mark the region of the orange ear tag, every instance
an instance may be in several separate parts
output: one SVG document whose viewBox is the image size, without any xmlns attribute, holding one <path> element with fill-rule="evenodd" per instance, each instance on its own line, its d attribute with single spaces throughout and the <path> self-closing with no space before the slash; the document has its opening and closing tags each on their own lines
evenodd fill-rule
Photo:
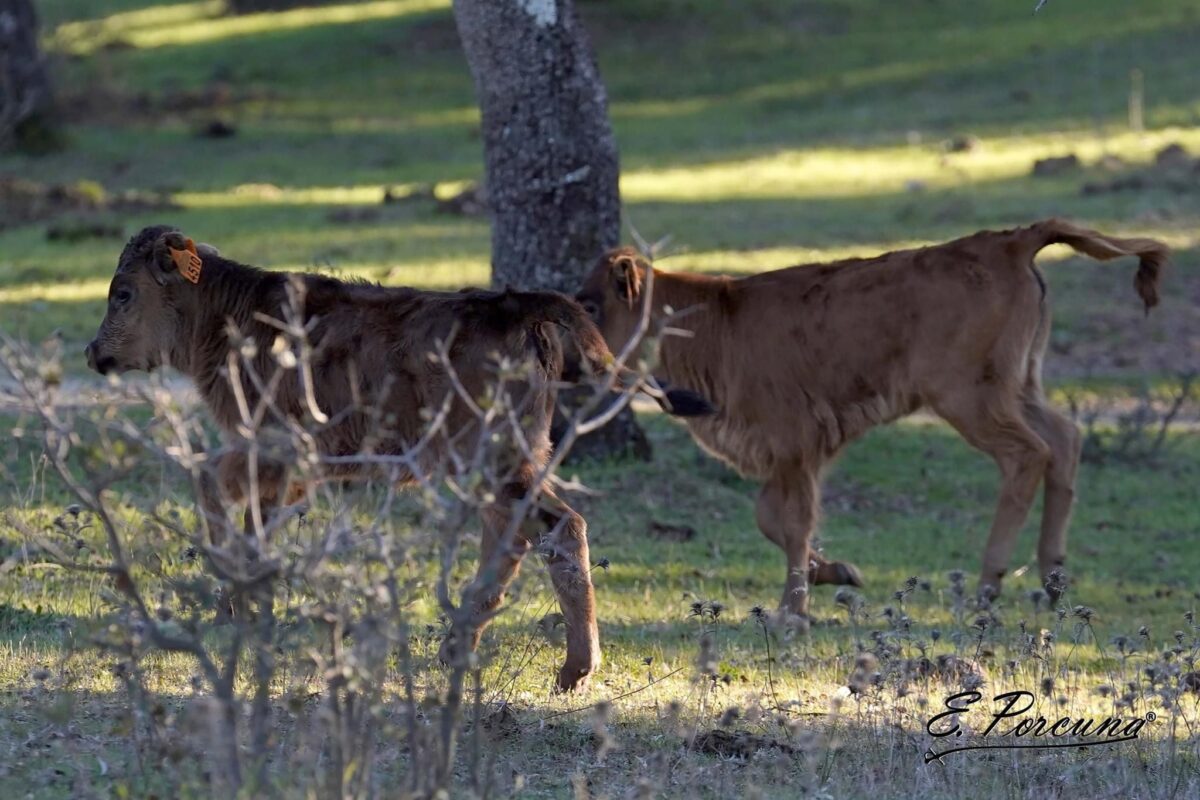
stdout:
<svg viewBox="0 0 1200 800">
<path fill-rule="evenodd" d="M 199 284 L 203 262 L 198 254 L 194 241 L 188 237 L 186 241 L 186 249 L 169 248 L 174 262 L 178 270 L 185 279 L 194 284 Z"/>
</svg>

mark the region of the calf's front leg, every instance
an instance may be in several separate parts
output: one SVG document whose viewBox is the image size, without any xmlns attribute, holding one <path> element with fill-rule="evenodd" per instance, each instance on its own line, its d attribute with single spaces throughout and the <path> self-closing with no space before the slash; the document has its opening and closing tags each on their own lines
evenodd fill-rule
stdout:
<svg viewBox="0 0 1200 800">
<path fill-rule="evenodd" d="M 223 547 L 230 541 L 231 527 L 226 509 L 231 506 L 244 506 L 243 521 L 243 533 L 248 537 L 255 537 L 260 530 L 265 535 L 271 532 L 278 521 L 276 517 L 280 509 L 297 503 L 305 496 L 303 483 L 289 481 L 288 469 L 283 465 L 260 457 L 253 467 L 247 453 L 239 451 L 229 451 L 218 456 L 212 468 L 201 472 L 199 481 L 201 510 L 207 525 L 211 542 L 214 546 Z"/>
<path fill-rule="evenodd" d="M 768 480 L 761 490 L 756 507 L 757 522 L 764 535 L 783 549 L 786 557 L 787 571 L 784 589 L 780 604 L 781 609 L 804 618 L 808 617 L 809 576 L 812 560 L 810 541 L 817 517 L 819 494 L 816 472 L 799 465 L 780 470 Z"/>
</svg>

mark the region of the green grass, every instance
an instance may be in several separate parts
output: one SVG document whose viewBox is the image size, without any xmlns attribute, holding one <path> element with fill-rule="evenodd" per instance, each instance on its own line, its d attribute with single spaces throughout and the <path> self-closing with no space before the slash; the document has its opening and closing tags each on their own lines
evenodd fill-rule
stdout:
<svg viewBox="0 0 1200 800">
<path fill-rule="evenodd" d="M 740 272 L 911 246 L 1057 213 L 1118 233 L 1161 236 L 1178 250 L 1160 308 L 1143 320 L 1126 263 L 1099 265 L 1050 250 L 1043 259 L 1057 315 L 1047 373 L 1060 390 L 1085 390 L 1103 402 L 1194 367 L 1200 319 L 1200 191 L 1145 190 L 1084 196 L 1082 183 L 1111 177 L 1096 161 L 1112 154 L 1140 167 L 1172 141 L 1200 154 L 1200 101 L 1195 82 L 1200 16 L 1190 0 L 1052 2 L 1032 17 L 1032 2 L 984 0 L 968 3 L 580 0 L 608 88 L 622 160 L 626 218 L 649 239 L 672 235 L 668 268 Z M 439 215 L 428 200 L 381 207 L 383 188 L 438 184 L 441 193 L 482 175 L 477 110 L 447 0 L 333 3 L 279 17 L 228 18 L 211 2 L 45 0 L 41 5 L 63 101 L 73 116 L 68 149 L 46 157 L 0 156 L 0 173 L 50 182 L 97 181 L 108 190 L 165 190 L 179 209 L 103 217 L 131 234 L 147 223 L 169 221 L 240 260 L 272 268 L 325 269 L 397 284 L 447 288 L 488 282 L 487 221 Z M 606 664 L 598 685 L 579 700 L 546 697 L 558 647 L 542 646 L 509 695 L 522 722 L 627 691 L 681 666 L 678 676 L 618 703 L 613 727 L 622 747 L 597 765 L 588 715 L 565 716 L 499 746 L 534 796 L 569 795 L 571 774 L 588 770 L 597 793 L 625 794 L 641 770 L 674 772 L 663 793 L 730 796 L 755 783 L 773 797 L 823 783 L 835 795 L 1024 796 L 1056 784 L 1061 772 L 1085 787 L 1089 755 L 1011 762 L 960 761 L 913 779 L 924 745 L 921 713 L 911 708 L 898 733 L 874 724 L 862 703 L 839 724 L 848 747 L 787 768 L 763 757 L 744 767 L 680 750 L 662 720 L 667 703 L 746 706 L 769 683 L 761 632 L 748 618 L 751 607 L 774 605 L 783 580 L 783 560 L 753 524 L 754 487 L 701 454 L 681 429 L 655 416 L 647 420 L 657 450 L 654 464 L 589 466 L 580 475 L 602 494 L 574 501 L 589 519 L 594 558 L 611 559 L 596 581 Z M 876 432 L 848 452 L 830 476 L 822 536 L 830 553 L 863 567 L 872 616 L 856 631 L 825 589 L 813 599 L 819 623 L 807 638 L 783 643 L 771 676 L 779 696 L 822 713 L 853 668 L 855 643 L 887 628 L 880 612 L 910 575 L 933 581 L 906 601 L 920 638 L 943 630 L 939 653 L 956 650 L 948 570 L 975 572 L 996 492 L 994 468 L 940 425 L 908 424 Z M 72 747 L 122 765 L 122 697 L 105 661 L 81 643 L 107 609 L 101 580 L 15 563 L 0 575 L 0 751 L 24 753 L 0 769 L 0 795 L 64 796 L 70 784 L 54 771 Z M 1074 602 L 1094 608 L 1101 641 L 1148 626 L 1158 651 L 1196 605 L 1199 445 L 1180 433 L 1175 448 L 1156 465 L 1084 465 L 1070 544 Z M 71 377 L 84 374 L 81 349 L 97 327 L 121 239 L 52 243 L 43 223 L 0 230 L 0 331 L 34 341 L 60 331 Z M 1034 666 L 1003 674 L 1020 619 L 1054 630 L 1059 622 L 1029 604 L 1036 510 L 1013 563 L 1031 571 L 1010 580 L 988 664 L 998 686 L 1035 688 Z M 0 496 L 8 510 L 44 524 L 70 500 L 44 475 L 31 440 L 0 441 Z M 542 570 L 531 568 L 485 645 L 490 655 L 541 642 L 532 622 L 551 607 Z M 1074 677 L 1070 708 L 1102 708 L 1090 688 L 1109 679 L 1113 661 L 1088 642 L 1059 648 L 1056 664 Z M 714 627 L 725 683 L 707 690 L 691 679 L 701 625 L 688 611 L 697 600 L 718 600 L 726 609 Z M 129 486 L 125 513 L 134 525 L 158 502 L 186 503 L 180 488 L 150 468 Z M 1140 756 L 1161 773 L 1160 751 L 1114 750 L 1099 758 L 1145 797 L 1163 785 L 1130 777 Z M 180 698 L 194 669 L 184 658 L 158 660 L 157 688 Z M 1127 130 L 1128 89 L 1133 68 L 1145 73 L 1146 132 Z M 1081 174 L 1030 178 L 1034 159 L 1070 152 L 1085 161 Z M 216 82 L 231 86 L 229 102 L 180 112 L 177 101 Z M 31 676 L 43 666 L 68 677 L 71 713 Z M 650 520 L 694 526 L 695 540 L 671 544 L 648 535 Z M 197 138 L 192 131 L 216 116 L 236 123 L 239 134 L 223 141 Z M 0 561 L 22 547 L 17 531 L 0 520 Z M 945 152 L 944 141 L 965 134 L 979 139 L 971 152 Z M 338 211 L 379 208 L 375 220 L 335 222 Z M 1195 727 L 1181 756 L 1195 785 Z M 51 736 L 72 726 L 82 739 Z"/>
<path fill-rule="evenodd" d="M 1165 143 L 1177 141 L 1200 151 L 1190 38 L 1200 31 L 1200 19 L 1186 0 L 1128 6 L 1115 0 L 1046 8 L 1036 18 L 1012 2 L 979 2 L 961 10 L 930 2 L 919 8 L 863 0 L 817 3 L 584 2 L 608 88 L 623 162 L 627 218 L 649 237 L 673 235 L 674 267 L 737 271 L 881 250 L 1062 213 L 1111 229 L 1161 235 L 1181 250 L 1176 279 L 1194 286 L 1198 193 L 1179 194 L 1160 189 L 1082 197 L 1078 191 L 1088 175 L 1032 180 L 1028 171 L 1034 158 L 1076 151 L 1089 164 L 1105 153 L 1144 163 Z M 447 2 L 384 0 L 297 10 L 282 27 L 270 15 L 228 19 L 216 3 L 46 3 L 50 41 L 65 52 L 58 73 L 67 104 L 92 109 L 71 131 L 74 146 L 52 158 L 0 158 L 0 171 L 50 181 L 96 180 L 110 190 L 159 189 L 180 193 L 181 210 L 123 216 L 116 220 L 129 234 L 148 222 L 168 220 L 251 264 L 296 269 L 324 266 L 393 283 L 438 287 L 487 282 L 488 242 L 485 221 L 445 218 L 421 202 L 369 223 L 332 223 L 328 215 L 347 204 L 376 204 L 384 186 L 460 182 L 481 175 L 477 111 Z M 120 241 L 53 244 L 34 226 L 0 232 L 0 302 L 6 328 L 36 339 L 59 329 L 73 346 L 88 340 Z M 175 112 L 170 101 L 215 81 L 230 85 L 232 101 L 218 108 Z M 1147 134 L 1128 133 L 1126 113 L 1130 69 L 1145 73 Z M 235 121 L 240 134 L 228 140 L 196 139 L 192 130 L 215 115 Z M 966 133 L 980 138 L 975 152 L 945 154 L 941 142 Z M 1091 281 L 1060 299 L 1059 306 L 1095 307 Z M 283 192 L 238 190 L 267 184 Z M 1097 281 L 1128 282 L 1088 271 Z"/>
<path fill-rule="evenodd" d="M 1098 643 L 1069 616 L 1064 622 L 1026 597 L 1038 585 L 1033 559 L 1035 524 L 1026 527 L 1013 566 L 1033 568 L 1010 579 L 998 610 L 1000 625 L 977 642 L 966 619 L 957 618 L 948 572 L 976 566 L 995 494 L 996 474 L 988 462 L 939 425 L 904 424 L 875 432 L 849 452 L 829 476 L 823 538 L 829 551 L 859 564 L 867 577 L 867 614 L 853 622 L 825 588 L 812 599 L 816 623 L 807 637 L 774 636 L 771 670 L 752 608 L 773 606 L 783 580 L 782 556 L 754 528 L 753 488 L 701 454 L 680 427 L 654 414 L 644 417 L 657 452 L 654 464 L 592 465 L 578 471 L 598 496 L 572 499 L 589 520 L 593 562 L 610 561 L 596 576 L 605 665 L 597 683 L 581 697 L 553 698 L 546 693 L 562 644 L 547 640 L 535 623 L 554 606 L 544 570 L 531 563 L 485 642 L 485 685 L 506 699 L 529 730 L 496 744 L 501 761 L 526 777 L 532 796 L 562 796 L 575 770 L 591 770 L 596 790 L 616 792 L 633 784 L 643 758 L 674 753 L 682 769 L 707 770 L 731 786 L 758 785 L 770 796 L 786 797 L 789 781 L 813 779 L 808 765 L 794 764 L 780 777 L 762 760 L 742 769 L 705 755 L 680 754 L 661 722 L 666 704 L 680 702 L 692 723 L 706 730 L 729 706 L 748 710 L 773 695 L 819 720 L 853 672 L 856 650 L 889 628 L 884 608 L 900 608 L 912 618 L 912 630 L 894 641 L 910 649 L 923 640 L 931 653 L 977 657 L 989 676 L 988 692 L 1036 688 L 1047 673 L 1060 676 L 1061 711 L 1052 704 L 1042 712 L 1105 716 L 1113 707 L 1093 690 L 1135 679 L 1198 606 L 1195 579 L 1200 560 L 1191 540 L 1200 522 L 1192 488 L 1200 477 L 1200 443 L 1186 438 L 1154 468 L 1083 466 L 1071 546 L 1074 584 L 1067 603 L 1091 606 Z M 0 588 L 0 682 L 12 688 L 2 702 L 7 721 L 0 734 L 10 744 L 30 736 L 38 748 L 10 767 L 0 785 L 41 787 L 38 796 L 56 796 L 55 767 L 68 757 L 100 758 L 117 769 L 110 788 L 131 780 L 121 686 L 109 669 L 114 662 L 85 645 L 113 609 L 108 580 L 30 565 L 13 568 Z M 831 791 L 856 795 L 870 785 L 900 792 L 904 765 L 933 741 L 921 733 L 930 712 L 912 703 L 936 706 L 956 688 L 918 681 L 910 700 L 848 700 L 838 720 L 812 721 L 811 730 L 850 737 L 825 779 Z M 31 442 L 15 442 L 5 454 L 11 481 L 37 490 L 15 502 L 14 513 L 36 527 L 46 526 L 69 500 L 53 480 L 40 480 Z M 149 465 L 117 487 L 122 517 L 135 543 L 145 513 L 179 506 L 187 519 L 186 495 Z M 616 705 L 610 730 L 621 746 L 595 770 L 590 714 L 575 714 L 540 727 L 537 719 L 642 688 Z M 185 708 L 194 665 L 187 656 L 150 657 L 150 685 L 170 708 Z M 959 796 L 977 781 L 999 792 L 1004 775 L 965 759 L 946 766 L 940 796 Z M 1020 653 L 1018 625 L 1056 631 L 1058 648 L 1045 667 Z M 1016 785 L 1029 792 L 1086 756 L 1034 761 Z M 696 681 L 694 666 L 703 629 L 715 639 L 720 682 Z M 177 543 L 154 549 L 171 579 L 195 574 Z M 650 534 L 651 522 L 692 526 L 698 533 L 690 542 L 666 542 Z M 888 740 L 876 704 L 906 711 L 901 742 Z M 298 652 L 282 672 L 284 686 L 313 686 Z M 73 749 L 46 737 L 55 724 L 86 735 Z M 864 782 L 857 770 L 884 756 L 900 764 Z M 690 610 L 699 601 L 723 604 L 718 621 L 701 621 Z M 930 581 L 899 606 L 893 596 L 912 575 Z M 1140 652 L 1124 662 L 1116 656 L 1112 636 L 1138 642 Z M 413 606 L 414 622 L 436 624 L 437 610 L 428 599 Z M 22 546 L 11 529 L 0 529 L 0 547 L 7 556 Z M 1166 724 L 1148 729 L 1141 747 L 1171 739 Z M 433 686 L 438 674 L 429 648 L 421 653 Z M 506 686 L 514 661 L 529 657 L 515 684 Z M 1195 701 L 1184 700 L 1183 719 L 1197 725 Z M 458 573 L 465 578 L 473 567 L 474 553 L 466 552 Z M 1114 749 L 1109 756 L 1121 765 L 1136 752 Z M 769 715 L 750 730 L 777 731 Z M 417 579 L 431 580 L 433 552 Z M 96 551 L 102 550 L 97 532 L 83 535 Z M 156 539 L 137 545 L 142 563 Z M 32 676 L 47 669 L 51 690 Z M 645 690 L 648 678 L 669 677 Z"/>
</svg>

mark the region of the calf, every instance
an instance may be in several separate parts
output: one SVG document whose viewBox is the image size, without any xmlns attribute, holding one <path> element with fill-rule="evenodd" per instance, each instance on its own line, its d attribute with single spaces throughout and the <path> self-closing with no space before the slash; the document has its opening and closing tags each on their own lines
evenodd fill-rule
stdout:
<svg viewBox="0 0 1200 800">
<path fill-rule="evenodd" d="M 693 308 L 675 327 L 691 328 L 692 336 L 662 340 L 658 371 L 669 384 L 700 392 L 717 406 L 717 415 L 687 423 L 700 445 L 744 474 L 764 481 L 757 503 L 757 522 L 763 533 L 786 553 L 788 571 L 781 606 L 801 616 L 808 612 L 808 569 L 832 566 L 813 558 L 810 540 L 819 512 L 819 480 L 824 466 L 847 444 L 871 429 L 923 408 L 931 409 L 998 464 L 1002 479 L 998 504 L 983 558 L 980 592 L 986 595 L 998 592 L 1018 534 L 1041 482 L 1046 486 L 1038 555 L 1042 579 L 1057 598 L 1051 574 L 1063 566 L 1081 439 L 1074 424 L 1048 405 L 1042 387 L 1042 361 L 1051 326 L 1045 284 L 1032 259 L 1042 248 L 1059 242 L 1098 259 L 1139 256 L 1134 285 L 1148 312 L 1158 301 L 1157 285 L 1169 251 L 1157 240 L 1112 238 L 1056 219 L 1009 231 L 983 232 L 945 244 L 826 264 L 795 267 L 738 278 L 671 273 L 652 268 L 629 249 L 611 251 L 595 266 L 578 296 L 614 350 L 626 346 L 648 301 L 653 315 Z"/>
<path fill-rule="evenodd" d="M 109 290 L 107 311 L 96 338 L 87 347 L 88 364 L 100 374 L 172 366 L 192 379 L 219 426 L 231 434 L 242 424 L 241 401 L 253 409 L 264 394 L 245 369 L 235 383 L 227 366 L 231 328 L 260 345 L 248 361 L 261 380 L 276 373 L 275 355 L 266 347 L 279 333 L 270 321 L 288 319 L 295 287 L 302 289 L 302 318 L 313 353 L 308 369 L 286 370 L 272 398 L 278 423 L 305 421 L 326 464 L 325 473 L 350 478 L 366 470 L 354 457 L 359 454 L 393 455 L 407 452 L 430 426 L 422 411 L 439 409 L 451 397 L 443 427 L 451 435 L 433 438 L 420 452 L 418 469 L 430 472 L 466 440 L 479 423 L 446 366 L 430 360 L 441 342 L 448 342 L 453 372 L 469 399 L 483 397 L 501 359 L 533 365 L 532 373 L 513 400 L 525 443 L 500 498 L 484 509 L 479 586 L 487 569 L 491 589 L 478 599 L 478 619 L 471 632 L 473 647 L 528 550 L 536 544 L 547 556 L 552 582 L 566 623 L 567 655 L 556 685 L 565 691 L 581 686 L 601 663 L 585 521 L 543 485 L 535 526 L 517 525 L 518 542 L 504 543 L 514 505 L 526 497 L 550 454 L 549 428 L 554 405 L 553 385 L 564 368 L 558 329 L 569 331 L 586 363 L 595 371 L 608 370 L 613 358 L 594 324 L 572 299 L 554 293 L 469 291 L 446 293 L 338 281 L 330 277 L 267 272 L 233 262 L 164 226 L 140 231 L 124 248 Z M 251 471 L 244 452 L 223 454 L 212 479 L 206 471 L 201 481 L 202 506 L 211 521 L 224 520 L 223 498 L 246 503 L 250 485 L 258 491 L 246 513 L 246 528 L 252 529 L 251 509 L 260 513 L 288 502 L 294 491 L 285 472 L 269 463 Z M 400 477 L 402 483 L 419 477 L 409 471 Z"/>
</svg>

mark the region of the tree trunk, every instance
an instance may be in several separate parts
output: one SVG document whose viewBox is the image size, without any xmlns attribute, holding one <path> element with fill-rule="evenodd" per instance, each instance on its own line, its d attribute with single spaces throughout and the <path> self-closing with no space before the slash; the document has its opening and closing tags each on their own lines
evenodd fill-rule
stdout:
<svg viewBox="0 0 1200 800">
<path fill-rule="evenodd" d="M 38 27 L 36 13 L 31 0 L 0 0 L 0 149 L 18 148 L 32 150 L 50 149 L 55 143 L 51 122 L 52 96 L 46 67 L 38 46 Z"/>
<path fill-rule="evenodd" d="M 496 288 L 549 289 L 574 295 L 595 258 L 620 241 L 619 165 L 616 144 L 608 117 L 606 92 L 572 0 L 454 0 L 458 30 L 475 83 L 481 108 L 488 203 L 492 214 L 492 282 Z M 578 456 L 649 455 L 649 446 L 631 411 L 626 411 L 613 423 L 578 443 L 573 453 Z M 575 400 L 568 391 L 562 399 L 568 404 Z"/>
</svg>

